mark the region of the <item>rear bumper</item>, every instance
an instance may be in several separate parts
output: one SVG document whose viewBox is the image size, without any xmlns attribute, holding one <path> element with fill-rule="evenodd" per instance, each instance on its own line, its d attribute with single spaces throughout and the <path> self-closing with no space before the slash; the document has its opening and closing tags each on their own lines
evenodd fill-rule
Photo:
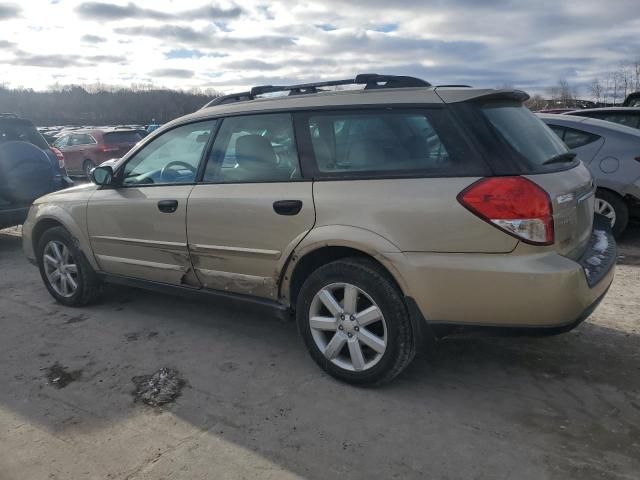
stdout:
<svg viewBox="0 0 640 480">
<path fill-rule="evenodd" d="M 602 234 L 593 234 L 585 256 L 577 261 L 562 256 L 554 252 L 520 255 L 515 252 L 510 254 L 447 254 L 417 253 L 387 254 L 396 265 L 407 286 L 406 295 L 412 298 L 429 325 L 447 325 L 521 328 L 527 330 L 544 329 L 565 331 L 580 323 L 593 311 L 608 289 L 614 278 L 616 254 L 615 240 L 607 227 L 606 234 L 607 248 L 603 249 L 604 242 Z M 593 267 L 587 261 L 598 255 L 599 267 L 587 273 L 583 264 Z"/>
</svg>

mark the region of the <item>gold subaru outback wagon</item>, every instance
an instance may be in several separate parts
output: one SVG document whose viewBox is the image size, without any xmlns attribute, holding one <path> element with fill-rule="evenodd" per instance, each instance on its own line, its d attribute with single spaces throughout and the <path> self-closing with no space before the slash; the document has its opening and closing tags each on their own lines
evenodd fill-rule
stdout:
<svg viewBox="0 0 640 480">
<path fill-rule="evenodd" d="M 236 297 L 295 314 L 300 334 L 313 359 L 332 376 L 356 384 L 378 384 L 394 378 L 409 364 L 425 339 L 469 327 L 505 332 L 546 334 L 570 330 L 587 317 L 602 299 L 613 279 L 616 247 L 607 222 L 594 215 L 594 184 L 588 170 L 541 121 L 522 105 L 528 96 L 519 90 L 494 90 L 447 86 L 437 87 L 413 77 L 364 74 L 352 79 L 283 87 L 265 86 L 215 99 L 197 112 L 171 122 L 147 137 L 118 162 L 92 170 L 93 183 L 50 194 L 34 202 L 23 230 L 24 252 L 39 268 L 46 287 L 59 303 L 77 307 L 96 300 L 105 281 L 171 291 Z M 354 84 L 338 91 L 335 86 Z"/>
</svg>

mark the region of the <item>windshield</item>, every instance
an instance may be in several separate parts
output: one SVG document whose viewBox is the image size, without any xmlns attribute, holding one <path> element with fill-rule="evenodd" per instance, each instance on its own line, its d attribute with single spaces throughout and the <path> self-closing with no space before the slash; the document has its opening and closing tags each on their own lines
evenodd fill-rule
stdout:
<svg viewBox="0 0 640 480">
<path fill-rule="evenodd" d="M 526 162 L 528 169 L 532 172 L 549 169 L 545 164 L 549 159 L 568 152 L 566 145 L 538 118 L 527 108 L 518 103 L 506 102 L 499 102 L 482 105 L 481 111 L 501 138 Z"/>
</svg>

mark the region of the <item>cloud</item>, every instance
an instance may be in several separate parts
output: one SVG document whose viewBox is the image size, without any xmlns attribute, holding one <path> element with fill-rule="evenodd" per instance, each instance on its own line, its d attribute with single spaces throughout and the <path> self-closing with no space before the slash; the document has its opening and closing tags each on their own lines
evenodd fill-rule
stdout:
<svg viewBox="0 0 640 480">
<path fill-rule="evenodd" d="M 14 59 L 5 60 L 6 63 L 18 66 L 26 66 L 48 68 L 89 67 L 99 64 L 117 63 L 122 64 L 127 62 L 127 57 L 115 55 L 94 55 L 84 56 L 78 55 L 56 54 L 42 55 L 44 54 L 34 54 L 17 49 L 14 50 Z"/>
<path fill-rule="evenodd" d="M 10 64 L 20 66 L 26 66 L 50 68 L 61 68 L 79 66 L 86 66 L 87 64 L 78 59 L 72 57 L 68 55 L 58 54 L 47 55 L 29 54 L 21 54 L 14 59 L 6 62 Z"/>
<path fill-rule="evenodd" d="M 123 56 L 115 55 L 93 55 L 91 56 L 81 57 L 81 59 L 87 61 L 91 63 L 127 63 L 127 58 Z"/>
<path fill-rule="evenodd" d="M 151 77 L 159 77 L 182 78 L 190 78 L 194 76 L 194 72 L 191 70 L 175 68 L 166 68 L 162 69 L 157 69 L 150 72 Z"/>
<path fill-rule="evenodd" d="M 114 32 L 122 35 L 133 36 L 144 36 L 164 40 L 172 40 L 186 44 L 209 48 L 242 49 L 242 48 L 277 49 L 294 45 L 294 38 L 283 36 L 276 36 L 272 35 L 266 36 L 236 37 L 214 30 L 197 30 L 191 27 L 169 24 L 157 26 L 149 26 L 141 25 L 115 28 Z"/>
<path fill-rule="evenodd" d="M 115 5 L 111 3 L 91 1 L 82 3 L 76 7 L 76 12 L 83 18 L 95 20 L 110 21 L 129 19 L 174 20 L 186 19 L 187 20 L 211 20 L 235 18 L 241 15 L 243 10 L 236 6 L 226 9 L 210 5 L 195 8 L 173 13 L 149 8 L 142 8 L 132 2 L 125 5 Z"/>
<path fill-rule="evenodd" d="M 22 8 L 18 5 L 14 3 L 0 3 L 0 21 L 15 18 L 21 16 Z"/>
<path fill-rule="evenodd" d="M 90 34 L 86 34 L 81 37 L 82 41 L 86 43 L 91 43 L 93 44 L 102 43 L 106 42 L 106 38 L 95 35 Z"/>
<path fill-rule="evenodd" d="M 622 62 L 640 60 L 640 16 L 637 12 L 637 0 L 617 0 L 609 3 L 579 0 L 537 0 L 533 2 L 510 0 L 351 0 L 281 0 L 269 2 L 262 0 L 64 0 L 55 6 L 49 1 L 0 0 L 0 15 L 1 23 L 0 58 L 4 65 L 2 82 L 45 89 L 53 75 L 61 75 L 65 82 L 76 83 L 82 78 L 118 84 L 153 82 L 162 86 L 183 88 L 212 86 L 229 92 L 264 83 L 294 83 L 350 77 L 361 72 L 392 73 L 419 76 L 435 84 L 460 83 L 489 88 L 505 83 L 539 92 L 563 77 L 578 87 L 619 68 Z M 32 66 L 33 70 L 6 67 L 10 64 Z M 35 68 L 49 69 L 40 76 Z M 588 95 L 588 89 L 582 88 L 581 95 Z"/>
</svg>

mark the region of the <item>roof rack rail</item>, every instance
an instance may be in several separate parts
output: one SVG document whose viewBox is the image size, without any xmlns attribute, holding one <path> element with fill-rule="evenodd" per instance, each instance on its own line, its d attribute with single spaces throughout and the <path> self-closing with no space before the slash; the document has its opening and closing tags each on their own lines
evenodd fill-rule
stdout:
<svg viewBox="0 0 640 480">
<path fill-rule="evenodd" d="M 469 85 L 461 84 L 444 84 L 440 85 L 436 85 L 437 88 L 442 87 L 449 88 L 454 87 L 469 88 L 473 88 Z"/>
<path fill-rule="evenodd" d="M 19 118 L 17 114 L 16 113 L 12 113 L 6 112 L 8 113 L 0 113 L 0 117 L 3 118 Z"/>
<path fill-rule="evenodd" d="M 322 87 L 327 87 L 349 85 L 365 85 L 364 90 L 391 88 L 416 87 L 431 87 L 430 83 L 417 77 L 390 75 L 371 74 L 360 74 L 352 79 L 348 79 L 318 82 L 285 86 L 271 85 L 254 86 L 250 91 L 217 97 L 206 104 L 201 108 L 206 108 L 219 105 L 252 100 L 261 95 L 271 93 L 288 91 L 290 96 L 323 92 Z"/>
<path fill-rule="evenodd" d="M 213 106 L 232 103 L 250 100 L 254 99 L 253 98 L 250 92 L 242 92 L 238 93 L 220 96 L 213 99 L 206 104 L 202 108 L 207 108 Z"/>
</svg>

